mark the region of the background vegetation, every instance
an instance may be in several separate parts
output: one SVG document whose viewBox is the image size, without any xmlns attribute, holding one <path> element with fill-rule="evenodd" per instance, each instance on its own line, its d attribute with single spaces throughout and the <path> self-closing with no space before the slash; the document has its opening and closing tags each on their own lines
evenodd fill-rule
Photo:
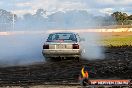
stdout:
<svg viewBox="0 0 132 88">
<path fill-rule="evenodd" d="M 2 9 L 0 9 L 0 31 L 4 31 L 17 30 L 15 31 L 24 30 L 36 30 L 53 29 L 70 29 L 91 28 L 108 27 L 106 28 L 117 27 L 132 27 L 132 15 L 128 15 L 127 13 L 118 12 L 118 11 L 111 14 L 112 15 L 107 15 L 103 16 L 95 14 L 91 14 L 84 10 L 76 10 L 78 11 L 73 10 L 65 12 L 56 12 L 52 14 L 47 15 L 47 13 L 46 11 L 42 9 L 39 9 L 35 12 L 37 13 L 31 14 L 29 13 L 25 14 L 21 17 L 20 17 L 17 15 Z"/>
<path fill-rule="evenodd" d="M 102 39 L 101 44 L 104 46 L 127 46 L 125 45 L 129 46 L 132 46 L 132 36 L 113 36 L 111 37 Z"/>
</svg>

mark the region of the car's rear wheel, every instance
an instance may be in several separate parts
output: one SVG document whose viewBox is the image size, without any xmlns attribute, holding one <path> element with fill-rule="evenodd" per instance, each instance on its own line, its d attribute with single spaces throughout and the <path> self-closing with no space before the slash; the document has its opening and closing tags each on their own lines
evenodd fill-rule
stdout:
<svg viewBox="0 0 132 88">
<path fill-rule="evenodd" d="M 45 61 L 47 62 L 56 61 L 69 60 L 74 60 L 79 62 L 80 61 L 80 57 L 45 57 Z"/>
<path fill-rule="evenodd" d="M 62 59 L 55 57 L 46 57 L 45 60 L 47 62 L 52 62 L 61 61 Z"/>
<path fill-rule="evenodd" d="M 80 60 L 80 57 L 75 57 L 75 61 L 76 59 L 79 63 Z"/>
<path fill-rule="evenodd" d="M 47 57 L 45 57 L 45 61 L 48 62 L 52 61 L 51 60 L 51 58 Z"/>
</svg>

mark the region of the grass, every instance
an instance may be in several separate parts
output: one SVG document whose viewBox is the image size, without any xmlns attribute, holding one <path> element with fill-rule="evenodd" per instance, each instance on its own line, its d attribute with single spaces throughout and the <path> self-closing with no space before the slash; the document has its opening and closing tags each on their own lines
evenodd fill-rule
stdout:
<svg viewBox="0 0 132 88">
<path fill-rule="evenodd" d="M 111 37 L 110 37 L 102 39 L 101 44 L 105 46 L 126 46 L 124 45 L 132 46 L 132 36 L 113 36 Z"/>
</svg>

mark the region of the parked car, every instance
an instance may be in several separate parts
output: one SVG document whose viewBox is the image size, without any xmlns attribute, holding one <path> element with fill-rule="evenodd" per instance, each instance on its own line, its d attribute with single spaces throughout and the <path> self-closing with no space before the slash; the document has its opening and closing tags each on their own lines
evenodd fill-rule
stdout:
<svg viewBox="0 0 132 88">
<path fill-rule="evenodd" d="M 46 42 L 44 43 L 42 53 L 46 60 L 48 60 L 52 58 L 62 58 L 60 59 L 65 58 L 63 59 L 67 58 L 71 58 L 79 60 L 81 56 L 82 51 L 82 47 L 80 45 L 81 40 L 78 34 L 77 33 L 67 32 L 69 33 L 65 32 L 59 32 L 57 33 L 53 33 L 49 34 L 49 35 Z"/>
</svg>

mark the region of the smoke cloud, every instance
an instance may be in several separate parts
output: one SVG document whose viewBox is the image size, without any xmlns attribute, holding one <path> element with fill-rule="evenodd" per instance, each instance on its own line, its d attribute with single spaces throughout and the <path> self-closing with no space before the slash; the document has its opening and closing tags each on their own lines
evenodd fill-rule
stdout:
<svg viewBox="0 0 132 88">
<path fill-rule="evenodd" d="M 44 59 L 42 55 L 42 47 L 44 40 L 46 34 L 32 34 L 28 33 L 30 34 L 17 34 L 2 36 L 0 36 L 0 65 L 3 66 L 18 65 L 30 64 L 32 63 L 44 61 Z"/>
<path fill-rule="evenodd" d="M 92 27 L 97 27 L 106 22 L 102 21 L 104 20 L 99 20 L 94 17 L 90 15 L 85 11 L 69 11 L 69 12 L 62 13 L 64 12 L 57 12 L 51 15 L 46 18 L 39 14 L 33 14 L 35 15 L 28 14 L 24 16 L 24 19 L 19 19 L 16 21 L 15 22 L 13 30 L 15 30 L 16 32 L 15 34 L 4 36 L 0 36 L 0 64 L 1 66 L 10 65 L 16 65 L 31 64 L 35 62 L 40 62 L 44 61 L 44 58 L 42 54 L 42 48 L 43 44 L 47 37 L 47 34 L 45 33 L 41 33 L 41 31 L 45 32 L 50 30 L 48 29 L 55 29 L 53 30 L 59 29 L 70 30 L 79 29 L 81 30 L 82 28 L 87 30 Z M 101 39 L 100 35 L 99 35 L 95 33 L 80 33 L 81 38 L 85 38 L 85 41 L 81 44 L 84 48 L 83 58 L 90 59 L 90 60 L 97 59 L 102 59 L 104 56 L 103 52 L 104 52 L 102 47 L 99 46 L 97 42 Z M 18 31 L 22 31 L 25 33 L 21 34 L 17 34 L 17 30 Z M 35 33 L 35 32 L 40 31 L 40 33 Z M 33 32 L 34 30 L 34 33 L 31 33 Z"/>
<path fill-rule="evenodd" d="M 101 36 L 97 33 L 80 33 L 80 36 L 86 40 L 81 43 L 83 49 L 84 49 L 82 54 L 82 58 L 89 60 L 102 59 L 105 57 L 104 52 L 104 48 L 99 45 L 99 41 L 101 40 Z"/>
</svg>

